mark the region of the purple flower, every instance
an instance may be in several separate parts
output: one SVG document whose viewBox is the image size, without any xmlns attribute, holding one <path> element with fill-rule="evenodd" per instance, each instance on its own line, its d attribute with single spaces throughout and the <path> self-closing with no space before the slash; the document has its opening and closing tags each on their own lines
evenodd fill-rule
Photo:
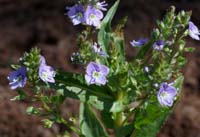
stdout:
<svg viewBox="0 0 200 137">
<path fill-rule="evenodd" d="M 71 7 L 66 7 L 67 10 L 70 10 L 65 14 L 68 15 L 70 19 L 71 19 L 73 24 L 76 25 L 81 24 L 79 23 L 84 23 L 85 22 L 84 13 L 84 9 L 83 5 L 79 4 L 77 4 Z"/>
<path fill-rule="evenodd" d="M 86 10 L 85 15 L 86 24 L 88 25 L 92 25 L 96 27 L 99 27 L 101 22 L 102 17 L 103 19 L 103 14 L 101 10 L 97 9 L 94 7 L 90 5 L 88 5 Z"/>
<path fill-rule="evenodd" d="M 134 47 L 139 47 L 147 43 L 148 39 L 140 39 L 136 41 L 136 40 L 131 41 L 130 44 Z"/>
<path fill-rule="evenodd" d="M 40 65 L 43 65 L 41 64 L 46 65 L 46 61 L 44 57 L 42 56 L 40 56 Z"/>
<path fill-rule="evenodd" d="M 94 52 L 101 56 L 105 57 L 109 57 L 105 52 L 104 53 L 102 49 L 99 45 L 99 48 L 97 44 L 96 41 L 92 47 Z"/>
<path fill-rule="evenodd" d="M 157 95 L 158 100 L 161 105 L 164 106 L 170 106 L 168 107 L 172 106 L 175 99 L 176 94 L 177 96 L 177 92 L 176 88 L 175 88 L 172 86 L 170 85 L 172 84 L 162 83 L 160 87 L 160 89 Z"/>
<path fill-rule="evenodd" d="M 46 62 L 44 57 L 42 55 L 41 58 L 39 69 L 39 75 L 40 79 L 47 83 L 47 82 L 54 83 L 55 83 L 55 78 L 54 80 L 55 74 L 55 70 L 50 66 L 46 65 Z"/>
<path fill-rule="evenodd" d="M 25 67 L 21 66 L 23 67 L 20 68 L 15 71 L 11 72 L 9 76 L 8 75 L 9 84 L 13 90 L 19 87 L 20 87 L 20 88 L 25 86 L 27 78 L 26 76 L 26 72 L 27 72 Z"/>
<path fill-rule="evenodd" d="M 107 1 L 102 1 L 104 2 L 97 2 L 96 4 L 96 8 L 100 10 L 105 11 L 108 9 L 104 8 L 109 5 L 105 2 Z"/>
<path fill-rule="evenodd" d="M 200 35 L 200 31 L 198 29 L 196 25 L 194 25 L 194 23 L 190 21 L 189 24 L 189 33 L 190 37 L 196 40 L 200 40 L 199 35 Z"/>
<path fill-rule="evenodd" d="M 160 40 L 156 42 L 155 42 L 153 46 L 154 49 L 158 51 L 161 51 L 164 47 L 164 43 L 165 45 L 164 41 Z"/>
<path fill-rule="evenodd" d="M 105 85 L 107 81 L 107 79 L 106 78 L 109 73 L 109 68 L 107 66 L 95 63 L 96 62 L 91 62 L 87 65 L 85 79 L 88 84 L 89 84 Z"/>
</svg>

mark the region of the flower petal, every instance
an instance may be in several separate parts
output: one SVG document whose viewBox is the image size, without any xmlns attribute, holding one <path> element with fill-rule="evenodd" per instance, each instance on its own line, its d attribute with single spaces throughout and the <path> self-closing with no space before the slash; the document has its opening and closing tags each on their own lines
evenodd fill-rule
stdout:
<svg viewBox="0 0 200 137">
<path fill-rule="evenodd" d="M 98 76 L 100 77 L 97 77 L 95 81 L 96 81 L 96 84 L 101 85 L 105 85 L 107 80 L 106 81 L 106 77 L 102 75 Z"/>
</svg>

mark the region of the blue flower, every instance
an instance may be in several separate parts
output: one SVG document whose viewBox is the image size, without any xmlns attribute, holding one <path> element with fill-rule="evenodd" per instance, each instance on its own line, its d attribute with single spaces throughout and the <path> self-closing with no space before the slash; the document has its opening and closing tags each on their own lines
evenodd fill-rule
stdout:
<svg viewBox="0 0 200 137">
<path fill-rule="evenodd" d="M 50 66 L 46 65 L 46 62 L 44 57 L 42 55 L 41 57 L 39 69 L 39 75 L 40 79 L 44 81 L 45 83 L 50 82 L 51 83 L 55 83 L 55 78 L 54 80 L 55 74 L 55 70 Z"/>
<path fill-rule="evenodd" d="M 107 81 L 107 79 L 106 78 L 109 73 L 109 68 L 107 66 L 95 63 L 96 62 L 91 62 L 87 65 L 85 79 L 88 84 L 89 84 L 105 85 Z"/>
<path fill-rule="evenodd" d="M 94 7 L 90 5 L 88 5 L 86 10 L 85 15 L 86 24 L 89 25 L 97 27 L 101 26 L 100 25 L 102 17 L 103 19 L 103 14 L 101 10 L 97 9 Z"/>
<path fill-rule="evenodd" d="M 172 85 L 171 87 L 171 84 L 166 83 L 162 83 L 160 87 L 160 89 L 157 95 L 158 100 L 161 105 L 163 106 L 167 106 L 171 107 L 172 106 L 175 99 L 176 94 L 177 96 L 177 92 L 176 87 L 175 89 Z"/>
<path fill-rule="evenodd" d="M 160 41 L 155 42 L 153 46 L 154 49 L 158 51 L 160 51 L 164 48 L 164 44 L 165 44 L 163 40 L 158 40 Z"/>
<path fill-rule="evenodd" d="M 11 72 L 9 76 L 8 75 L 9 84 L 13 90 L 19 87 L 21 88 L 25 86 L 27 78 L 26 75 L 27 70 L 26 72 L 26 67 L 23 67 L 22 65 L 22 67 L 18 69 L 15 71 Z"/>
<path fill-rule="evenodd" d="M 84 9 L 83 5 L 79 4 L 77 4 L 71 7 L 66 7 L 67 10 L 70 10 L 65 14 L 68 15 L 70 19 L 71 19 L 73 24 L 76 25 L 81 24 L 79 23 L 84 23 L 85 21 L 84 13 Z"/>
<path fill-rule="evenodd" d="M 102 49 L 99 45 L 99 48 L 97 44 L 96 41 L 92 47 L 94 52 L 101 56 L 105 57 L 109 57 L 105 52 L 104 53 Z"/>
<path fill-rule="evenodd" d="M 194 23 L 190 21 L 189 24 L 189 33 L 190 37 L 196 40 L 200 40 L 199 36 L 200 34 L 200 32 L 196 25 L 194 25 Z"/>
<path fill-rule="evenodd" d="M 141 39 L 137 40 L 138 41 L 134 40 L 129 43 L 134 47 L 139 47 L 145 45 L 148 41 L 148 39 Z"/>
<path fill-rule="evenodd" d="M 105 2 L 107 1 L 102 1 L 104 2 L 97 2 L 96 4 L 96 8 L 100 10 L 105 11 L 108 9 L 104 8 L 109 5 Z"/>
</svg>

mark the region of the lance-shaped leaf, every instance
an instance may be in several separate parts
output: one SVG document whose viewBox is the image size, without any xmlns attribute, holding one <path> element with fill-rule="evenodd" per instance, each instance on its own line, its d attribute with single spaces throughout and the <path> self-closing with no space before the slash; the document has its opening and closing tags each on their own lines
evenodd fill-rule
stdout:
<svg viewBox="0 0 200 137">
<path fill-rule="evenodd" d="M 102 63 L 108 65 L 106 66 L 110 67 L 111 71 L 115 71 L 115 73 L 118 73 L 124 67 L 120 67 L 125 65 L 125 44 L 124 39 L 123 28 L 126 22 L 126 18 L 122 19 L 118 25 L 117 25 L 115 30 L 113 29 L 115 31 L 112 31 L 111 22 L 115 14 L 118 7 L 120 1 L 118 0 L 117 0 L 107 13 L 107 14 L 102 22 L 98 35 L 98 42 L 104 52 L 108 55 L 109 55 L 109 58 L 105 59 L 105 62 L 101 61 Z M 109 61 L 112 62 L 112 66 L 111 63 L 108 63 Z"/>
<path fill-rule="evenodd" d="M 109 10 L 103 20 L 101 24 L 101 29 L 108 29 L 105 31 L 111 31 L 111 22 L 117 10 L 120 0 L 117 0 L 114 4 Z"/>
<path fill-rule="evenodd" d="M 114 100 L 107 92 L 109 89 L 103 86 L 90 85 L 85 84 L 84 79 L 82 74 L 73 74 L 65 72 L 59 72 L 56 74 L 55 81 L 57 81 L 53 84 L 49 84 L 50 88 L 54 89 L 56 90 L 58 94 L 62 95 L 66 98 L 67 97 L 79 100 L 82 102 L 87 102 L 92 105 L 99 110 L 110 111 L 111 108 L 113 104 Z"/>
<path fill-rule="evenodd" d="M 119 0 L 117 0 L 114 5 L 110 8 L 102 22 L 101 25 L 98 35 L 98 42 L 102 47 L 103 51 L 106 53 L 108 53 L 109 49 L 110 39 L 111 35 L 110 37 L 111 34 L 108 32 L 111 32 L 112 28 L 111 30 L 111 22 L 115 14 L 119 4 Z"/>
<path fill-rule="evenodd" d="M 80 126 L 82 134 L 86 136 L 87 137 L 108 137 L 108 136 L 104 128 L 101 123 L 97 118 L 97 117 L 94 113 L 90 107 L 87 103 L 82 103 L 80 107 Z"/>
</svg>

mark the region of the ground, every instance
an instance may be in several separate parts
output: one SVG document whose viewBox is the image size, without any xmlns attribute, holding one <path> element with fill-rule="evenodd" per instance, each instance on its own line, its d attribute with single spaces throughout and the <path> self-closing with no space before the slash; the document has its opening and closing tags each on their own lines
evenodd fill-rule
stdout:
<svg viewBox="0 0 200 137">
<path fill-rule="evenodd" d="M 7 76 L 10 71 L 9 64 L 18 62 L 18 59 L 23 53 L 31 48 L 36 46 L 42 49 L 42 52 L 45 56 L 49 64 L 55 67 L 68 71 L 81 71 L 80 67 L 71 65 L 70 62 L 70 57 L 72 52 L 78 50 L 75 43 L 77 34 L 82 28 L 80 27 L 74 27 L 66 16 L 64 16 L 66 5 L 71 5 L 73 1 L 67 0 L 58 0 L 54 1 L 44 0 L 0 0 L 0 66 L 0 75 L 1 79 L 0 84 L 0 137 L 54 137 L 58 132 L 62 130 L 59 125 L 54 125 L 52 130 L 43 128 L 39 118 L 34 116 L 28 116 L 25 112 L 26 106 L 30 105 L 30 102 L 11 102 L 9 99 L 16 95 L 15 91 L 11 91 L 8 86 Z M 195 53 L 185 54 L 188 58 L 188 62 L 183 71 L 185 78 L 180 102 L 177 105 L 158 135 L 158 137 L 200 137 L 200 73 L 199 69 L 200 63 L 200 42 L 192 40 L 188 37 L 187 42 L 187 46 L 196 48 Z M 162 18 L 167 8 L 171 5 L 175 5 L 178 11 L 183 10 L 192 10 L 193 12 L 192 21 L 195 22 L 200 28 L 200 2 L 197 0 L 178 0 L 180 1 L 174 0 L 125 0 L 127 1 L 122 1 L 115 19 L 114 24 L 116 23 L 118 18 L 128 16 L 128 21 L 125 30 L 128 58 L 132 58 L 134 50 L 130 48 L 129 41 L 135 39 L 142 37 L 148 37 L 151 31 L 155 26 L 155 21 Z M 78 104 L 74 105 L 73 101 L 69 99 L 63 106 L 63 114 L 67 116 L 75 114 Z M 109 0 L 110 4 L 115 0 Z"/>
</svg>

